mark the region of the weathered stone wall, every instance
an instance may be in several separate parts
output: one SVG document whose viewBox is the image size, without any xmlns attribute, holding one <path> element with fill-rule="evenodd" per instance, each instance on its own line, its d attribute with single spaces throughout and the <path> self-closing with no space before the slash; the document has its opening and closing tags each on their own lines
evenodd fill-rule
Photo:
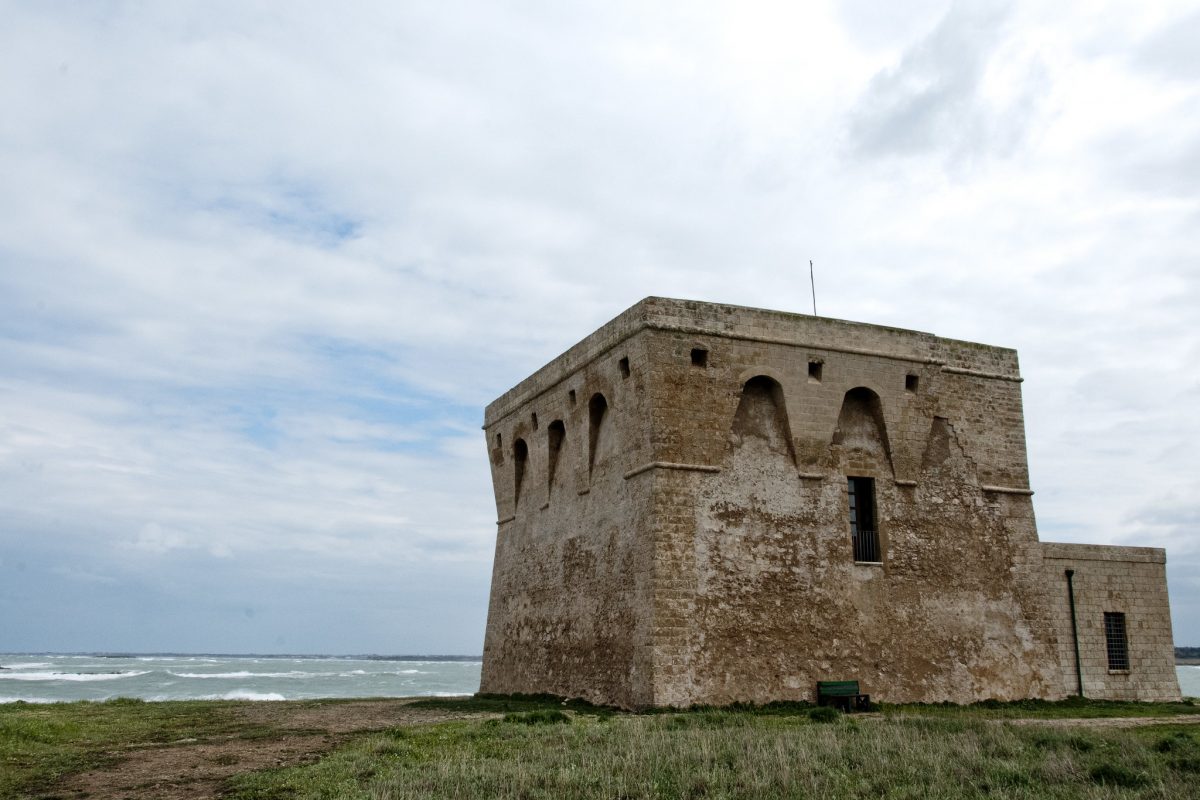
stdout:
<svg viewBox="0 0 1200 800">
<path fill-rule="evenodd" d="M 662 581 L 655 642 L 671 641 L 655 659 L 671 671 L 656 675 L 657 704 L 812 699 L 817 680 L 854 678 L 879 699 L 900 702 L 1053 696 L 1058 692 L 1055 629 L 1043 618 L 1037 581 L 1013 573 L 1036 540 L 1025 470 L 1019 389 L 1012 352 L 978 348 L 989 369 L 1006 368 L 1002 377 L 947 373 L 925 360 L 946 346 L 925 335 L 887 332 L 886 341 L 860 341 L 871 353 L 773 341 L 656 331 L 648 346 L 661 376 L 654 399 L 657 459 L 696 467 L 685 477 L 672 477 L 667 521 L 660 522 L 656 581 Z M 875 478 L 883 559 L 879 564 L 855 564 L 848 525 L 847 475 Z M 988 429 L 997 415 L 1017 428 L 1016 440 Z M 709 350 L 706 368 L 695 368 L 687 356 L 694 347 Z M 873 400 L 876 416 L 850 402 L 855 392 Z M 820 363 L 820 379 L 809 374 L 809 362 Z M 673 611 L 664 619 L 664 599 Z M 1001 446 L 983 447 L 989 437 Z"/>
<path fill-rule="evenodd" d="M 646 458 L 650 450 L 645 419 L 649 418 L 646 357 L 636 339 L 620 339 L 622 350 L 610 353 L 602 346 L 582 357 L 573 372 L 536 385 L 536 393 L 490 419 L 485 429 L 491 451 L 492 474 L 499 519 L 480 691 L 498 693 L 548 693 L 628 706 L 651 705 L 651 599 L 653 588 L 653 543 L 646 535 L 654 523 L 654 497 L 647 484 L 626 480 L 623 475 Z M 515 449 L 519 441 L 527 454 L 522 468 Z M 603 397 L 603 413 L 598 414 L 597 397 Z"/>
<path fill-rule="evenodd" d="M 648 297 L 489 405 L 485 417 L 499 520 L 482 689 L 488 692 L 548 692 L 629 706 L 811 699 L 818 679 L 857 679 L 874 697 L 897 702 L 1064 696 L 1062 613 L 1046 574 L 1030 500 L 1017 358 L 1013 350 L 942 339 L 930 334 L 731 306 Z M 855 563 L 848 514 L 847 476 L 873 479 L 881 553 L 877 563 Z M 1159 569 L 1136 576 L 1163 603 L 1146 614 L 1165 616 L 1165 581 Z"/>
<path fill-rule="evenodd" d="M 1074 694 L 1078 689 L 1065 570 L 1072 569 L 1084 696 L 1088 697 L 1140 701 L 1179 700 L 1181 695 L 1176 674 L 1165 570 L 1165 553 L 1162 549 L 1054 543 L 1043 543 L 1043 572 L 1046 585 L 1053 588 L 1050 598 L 1059 633 L 1061 680 L 1064 691 Z M 1104 625 L 1104 612 L 1123 612 L 1126 618 L 1129 670 L 1109 670 Z"/>
</svg>

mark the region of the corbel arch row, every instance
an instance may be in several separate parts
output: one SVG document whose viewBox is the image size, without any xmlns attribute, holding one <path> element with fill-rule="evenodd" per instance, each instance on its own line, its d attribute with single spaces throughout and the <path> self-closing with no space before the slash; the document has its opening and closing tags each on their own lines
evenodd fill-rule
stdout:
<svg viewBox="0 0 1200 800">
<path fill-rule="evenodd" d="M 588 401 L 586 461 L 589 477 L 602 456 L 607 438 L 611 433 L 607 430 L 610 425 L 611 407 L 604 392 L 597 391 L 592 394 Z M 545 427 L 546 447 L 546 478 L 548 491 L 552 491 L 563 453 L 567 449 L 568 432 L 566 422 L 561 418 L 555 418 Z M 514 503 L 519 503 L 526 480 L 530 458 L 530 445 L 526 437 L 538 435 L 531 432 L 523 436 L 516 436 L 508 449 L 508 455 L 513 461 L 513 493 Z M 504 464 L 504 451 L 498 446 L 494 450 L 496 466 Z M 495 438 L 497 445 L 504 440 L 498 432 Z"/>
</svg>

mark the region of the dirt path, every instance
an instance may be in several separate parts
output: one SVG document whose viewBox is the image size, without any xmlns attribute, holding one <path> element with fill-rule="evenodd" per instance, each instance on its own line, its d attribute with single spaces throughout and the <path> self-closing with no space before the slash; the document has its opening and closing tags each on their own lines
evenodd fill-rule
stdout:
<svg viewBox="0 0 1200 800">
<path fill-rule="evenodd" d="M 200 800 L 218 797 L 224 782 L 233 775 L 255 770 L 312 763 L 354 733 L 381 730 L 400 725 L 421 725 L 460 719 L 486 718 L 495 715 L 483 713 L 459 713 L 410 707 L 411 700 L 377 700 L 298 708 L 290 704 L 248 703 L 240 715 L 248 729 L 268 726 L 278 734 L 255 739 L 234 735 L 197 740 L 184 740 L 158 745 L 128 747 L 110 754 L 118 759 L 115 765 L 70 776 L 48 797 L 99 800 L 111 798 L 137 800 Z"/>
<path fill-rule="evenodd" d="M 996 720 L 1000 722 L 1009 722 L 1014 724 L 1041 727 L 1127 728 L 1171 724 L 1200 724 L 1200 714 L 1153 717 L 1110 717 L 1094 718 L 1022 719 Z"/>
</svg>

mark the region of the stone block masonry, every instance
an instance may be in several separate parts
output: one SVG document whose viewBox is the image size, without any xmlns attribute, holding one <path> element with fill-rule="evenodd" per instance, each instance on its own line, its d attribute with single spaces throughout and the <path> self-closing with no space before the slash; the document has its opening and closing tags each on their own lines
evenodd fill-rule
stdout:
<svg viewBox="0 0 1200 800">
<path fill-rule="evenodd" d="M 1165 573 L 1165 555 L 1162 549 L 1052 543 L 1042 545 L 1044 580 L 1048 586 L 1057 587 L 1052 593 L 1052 616 L 1058 625 L 1059 661 L 1063 666 L 1063 691 L 1077 693 L 1081 676 L 1084 696 L 1123 700 L 1178 700 L 1179 695 Z M 1111 642 L 1105 627 L 1105 615 L 1120 614 L 1123 618 L 1125 663 L 1112 663 L 1111 644 L 1120 648 L 1120 642 Z M 1066 571 L 1071 570 L 1079 648 L 1078 673 L 1073 645 Z"/>
<path fill-rule="evenodd" d="M 1073 630 L 1077 631 L 1085 694 L 1125 699 L 1177 699 L 1162 550 L 1043 544 L 1037 540 L 1027 463 L 1016 351 L 940 338 L 930 334 L 781 312 L 647 297 L 491 403 L 484 416 L 499 523 L 480 690 L 499 693 L 547 693 L 633 708 L 814 699 L 816 681 L 853 679 L 877 699 L 892 702 L 1066 697 L 1078 690 Z M 1072 629 L 1064 582 L 1066 569 L 1074 570 L 1077 628 Z"/>
</svg>

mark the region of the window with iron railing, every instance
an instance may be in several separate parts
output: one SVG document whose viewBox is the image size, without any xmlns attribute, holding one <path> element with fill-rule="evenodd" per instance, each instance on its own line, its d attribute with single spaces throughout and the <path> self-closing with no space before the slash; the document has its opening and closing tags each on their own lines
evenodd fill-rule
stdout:
<svg viewBox="0 0 1200 800">
<path fill-rule="evenodd" d="M 1107 654 L 1108 669 L 1115 671 L 1125 671 L 1130 668 L 1125 614 L 1121 612 L 1104 612 L 1104 624 Z"/>
<path fill-rule="evenodd" d="M 848 477 L 849 518 L 853 545 L 854 561 L 860 562 L 878 563 L 882 561 L 876 522 L 875 493 L 874 479 L 865 477 Z"/>
</svg>

